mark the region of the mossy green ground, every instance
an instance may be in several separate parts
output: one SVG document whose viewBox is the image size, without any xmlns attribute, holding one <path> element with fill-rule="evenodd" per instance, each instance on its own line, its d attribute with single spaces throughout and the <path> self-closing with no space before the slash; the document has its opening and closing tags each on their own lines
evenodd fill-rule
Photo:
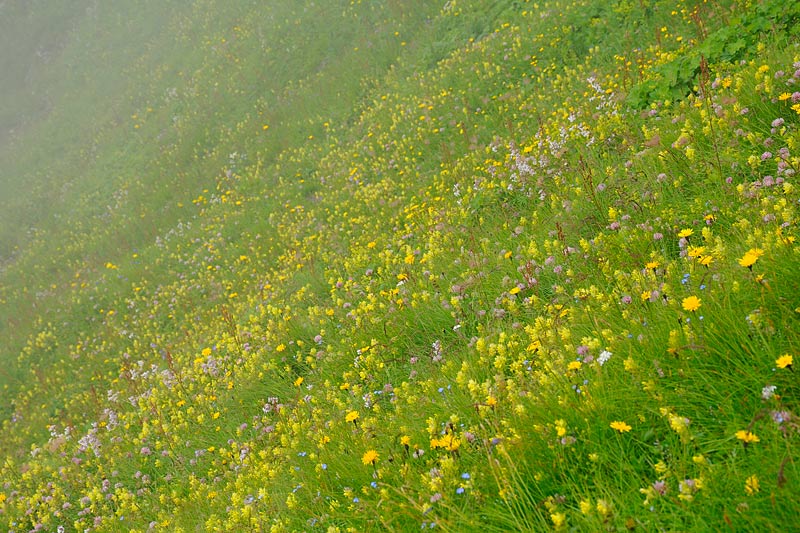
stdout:
<svg viewBox="0 0 800 533">
<path fill-rule="evenodd" d="M 780 1 L 591 0 L 414 2 L 316 0 L 265 6 L 257 2 L 179 4 L 142 1 L 77 2 L 67 10 L 40 2 L 8 1 L 0 7 L 3 80 L 0 107 L 0 316 L 2 320 L 0 524 L 9 531 L 510 531 L 787 531 L 800 522 L 798 350 L 800 303 L 797 170 L 800 165 L 800 8 Z"/>
</svg>

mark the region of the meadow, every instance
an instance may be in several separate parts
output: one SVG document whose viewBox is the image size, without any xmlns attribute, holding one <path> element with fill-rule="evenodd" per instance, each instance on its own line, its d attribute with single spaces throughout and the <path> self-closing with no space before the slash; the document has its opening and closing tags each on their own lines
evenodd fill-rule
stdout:
<svg viewBox="0 0 800 533">
<path fill-rule="evenodd" d="M 8 0 L 0 4 L 0 236 L 0 529 L 11 531 L 240 531 L 356 533 L 376 531 L 791 531 L 800 520 L 800 384 L 792 361 L 800 346 L 800 188 L 800 4 L 778 0 L 371 0 L 239 1 L 235 2 L 77 1 L 63 8 L 41 0 Z"/>
</svg>

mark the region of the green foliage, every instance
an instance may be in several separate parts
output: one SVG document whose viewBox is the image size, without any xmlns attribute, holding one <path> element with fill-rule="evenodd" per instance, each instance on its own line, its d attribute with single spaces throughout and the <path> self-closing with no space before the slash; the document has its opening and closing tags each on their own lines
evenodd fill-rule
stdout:
<svg viewBox="0 0 800 533">
<path fill-rule="evenodd" d="M 800 16 L 800 7 L 795 3 L 789 5 L 777 0 L 756 2 L 746 9 L 737 8 L 729 23 L 706 36 L 697 45 L 679 53 L 676 58 L 652 69 L 652 77 L 636 84 L 628 93 L 627 104 L 636 109 L 642 109 L 654 102 L 677 101 L 696 91 L 703 60 L 711 64 L 730 63 L 757 58 L 757 46 L 767 34 L 778 37 L 796 35 Z"/>
</svg>

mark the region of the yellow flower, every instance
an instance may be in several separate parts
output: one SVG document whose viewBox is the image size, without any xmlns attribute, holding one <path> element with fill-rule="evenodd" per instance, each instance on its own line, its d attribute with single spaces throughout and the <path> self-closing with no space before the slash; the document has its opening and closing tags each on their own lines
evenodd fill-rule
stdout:
<svg viewBox="0 0 800 533">
<path fill-rule="evenodd" d="M 633 428 L 623 421 L 613 421 L 610 425 L 611 428 L 621 433 L 629 432 Z"/>
<path fill-rule="evenodd" d="M 581 511 L 582 514 L 587 515 L 592 511 L 592 503 L 586 500 L 581 500 L 579 503 L 579 507 Z"/>
<path fill-rule="evenodd" d="M 745 486 L 745 490 L 748 495 L 752 495 L 759 492 L 760 489 L 758 476 L 755 473 L 746 479 Z"/>
<path fill-rule="evenodd" d="M 701 257 L 700 257 L 698 262 L 702 265 L 708 267 L 714 260 L 713 256 L 709 255 L 705 255 Z"/>
<path fill-rule="evenodd" d="M 757 261 L 758 257 L 753 255 L 747 252 L 743 257 L 738 260 L 739 263 L 742 267 L 751 268 L 753 264 Z"/>
<path fill-rule="evenodd" d="M 738 263 L 742 266 L 751 269 L 758 259 L 765 252 L 761 249 L 756 248 L 752 248 L 746 252 L 743 257 L 738 260 Z"/>
<path fill-rule="evenodd" d="M 351 411 L 346 414 L 346 415 L 345 419 L 347 423 L 354 422 L 359 418 L 359 413 L 356 411 Z"/>
<path fill-rule="evenodd" d="M 374 465 L 379 458 L 379 454 L 374 450 L 367 450 L 362 457 L 362 463 L 365 465 L 371 464 Z"/>
<path fill-rule="evenodd" d="M 651 270 L 656 270 L 660 265 L 658 261 L 649 261 L 651 262 L 646 263 L 645 268 Z"/>
<path fill-rule="evenodd" d="M 568 364 L 567 369 L 570 370 L 574 370 L 576 371 L 581 369 L 582 363 L 579 361 L 573 361 Z"/>
<path fill-rule="evenodd" d="M 611 510 L 611 506 L 606 500 L 602 499 L 598 499 L 596 507 L 597 510 L 601 515 L 606 516 L 610 514 Z"/>
<path fill-rule="evenodd" d="M 411 441 L 411 437 L 407 435 L 405 435 L 401 437 L 400 442 L 403 446 L 407 447 L 409 446 Z"/>
<path fill-rule="evenodd" d="M 688 257 L 693 258 L 698 258 L 704 255 L 705 251 L 705 247 L 701 246 L 689 246 L 687 253 Z"/>
<path fill-rule="evenodd" d="M 461 443 L 460 439 L 456 436 L 452 434 L 448 434 L 439 440 L 439 445 L 447 450 L 452 452 L 457 451 L 460 447 Z"/>
<path fill-rule="evenodd" d="M 791 367 L 793 363 L 793 357 L 788 354 L 784 354 L 778 358 L 775 362 L 778 368 L 784 368 Z"/>
<path fill-rule="evenodd" d="M 566 517 L 565 513 L 551 513 L 550 517 L 555 527 L 558 528 L 562 527 L 566 521 Z"/>
<path fill-rule="evenodd" d="M 760 442 L 760 439 L 753 433 L 749 431 L 745 430 L 740 430 L 735 433 L 736 438 L 742 441 L 746 444 L 755 443 Z"/>
<path fill-rule="evenodd" d="M 686 238 L 690 237 L 694 233 L 692 229 L 689 228 L 681 230 L 678 234 L 678 238 Z"/>
<path fill-rule="evenodd" d="M 701 300 L 695 296 L 690 296 L 683 299 L 682 304 L 682 308 L 687 311 L 693 312 L 697 310 L 701 305 Z"/>
</svg>

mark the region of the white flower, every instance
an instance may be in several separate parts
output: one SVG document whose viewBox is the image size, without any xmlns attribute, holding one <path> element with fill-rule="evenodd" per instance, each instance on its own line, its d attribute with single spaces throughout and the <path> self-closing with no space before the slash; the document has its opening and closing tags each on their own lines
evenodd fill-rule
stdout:
<svg viewBox="0 0 800 533">
<path fill-rule="evenodd" d="M 603 350 L 599 355 L 597 360 L 600 365 L 602 366 L 603 365 L 611 358 L 612 354 L 609 350 Z"/>
<path fill-rule="evenodd" d="M 776 386 L 772 385 L 768 385 L 762 388 L 762 397 L 764 400 L 768 400 L 772 398 L 776 391 Z"/>
</svg>

